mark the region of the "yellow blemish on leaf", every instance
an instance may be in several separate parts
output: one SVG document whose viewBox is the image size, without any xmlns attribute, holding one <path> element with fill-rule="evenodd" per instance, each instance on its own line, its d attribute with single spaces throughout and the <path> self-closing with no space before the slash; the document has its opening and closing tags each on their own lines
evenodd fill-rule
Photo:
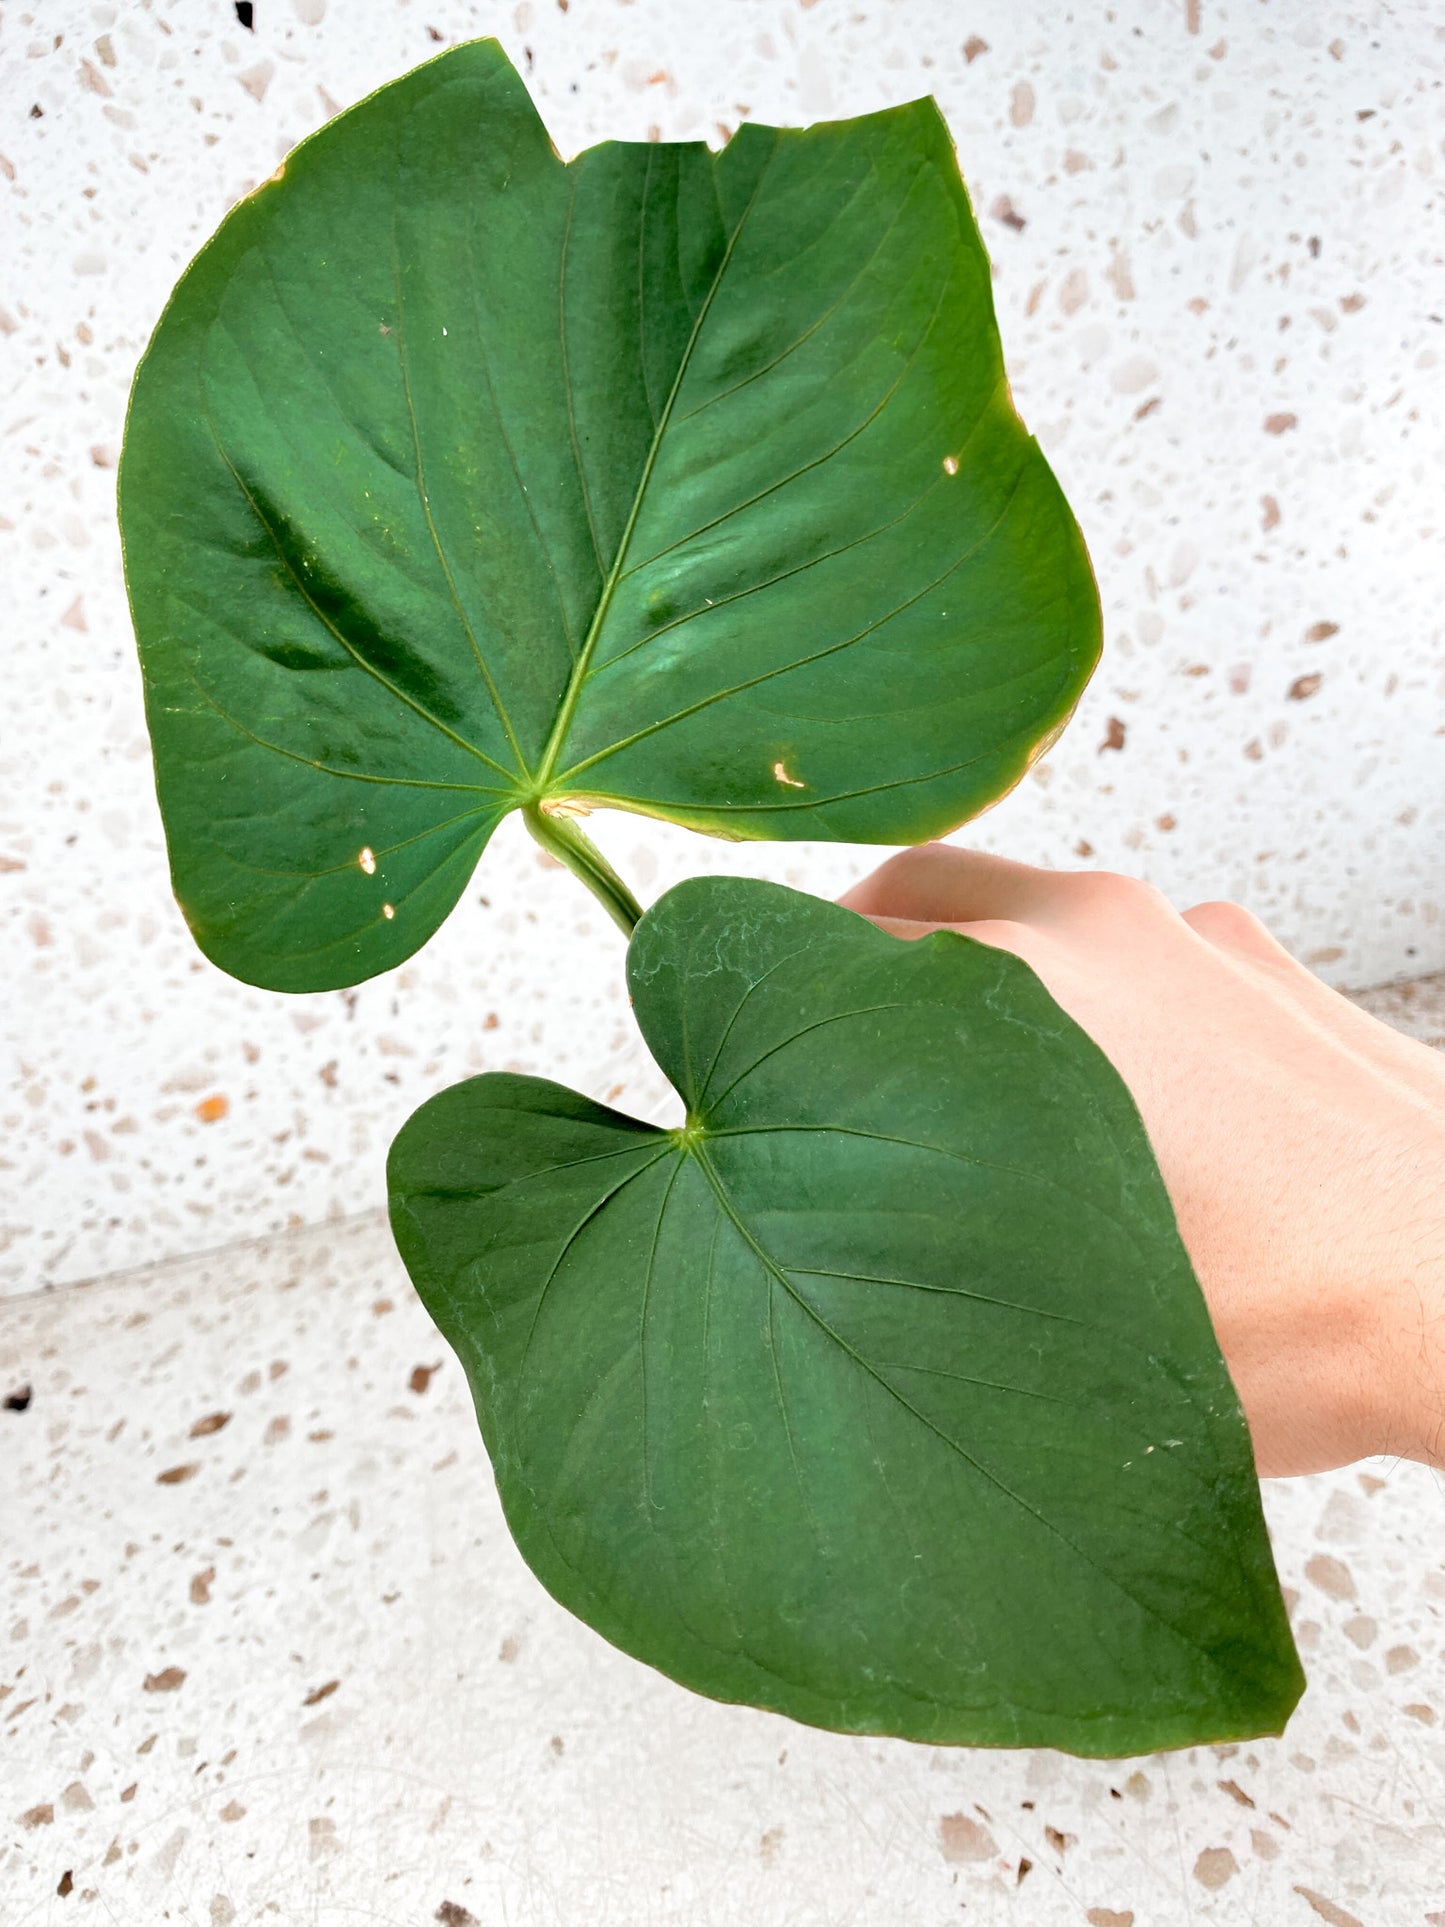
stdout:
<svg viewBox="0 0 1445 1927">
<path fill-rule="evenodd" d="M 772 772 L 776 781 L 789 787 L 802 788 L 806 787 L 806 783 L 788 774 L 784 761 L 778 760 L 772 767 Z"/>
<path fill-rule="evenodd" d="M 943 467 L 946 473 L 951 476 L 957 474 L 959 466 L 957 456 L 949 455 L 943 459 Z"/>
<path fill-rule="evenodd" d="M 374 874 L 376 870 L 376 860 L 373 852 L 369 847 L 365 847 L 360 851 L 358 860 L 360 867 L 365 874 L 369 876 Z"/>
<path fill-rule="evenodd" d="M 382 905 L 382 915 L 384 919 L 389 921 L 394 919 L 395 913 L 394 906 L 388 902 Z"/>
</svg>

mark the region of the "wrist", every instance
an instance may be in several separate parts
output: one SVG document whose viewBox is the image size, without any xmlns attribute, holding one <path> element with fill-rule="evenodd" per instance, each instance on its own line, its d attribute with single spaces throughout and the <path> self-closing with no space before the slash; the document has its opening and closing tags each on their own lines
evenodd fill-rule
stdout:
<svg viewBox="0 0 1445 1927">
<path fill-rule="evenodd" d="M 1380 1199 L 1382 1264 L 1369 1289 L 1376 1308 L 1376 1342 L 1384 1370 L 1377 1375 L 1378 1396 L 1373 1428 L 1379 1453 L 1402 1456 L 1445 1469 L 1445 1119 L 1425 1126 L 1401 1162 L 1397 1180 Z"/>
</svg>

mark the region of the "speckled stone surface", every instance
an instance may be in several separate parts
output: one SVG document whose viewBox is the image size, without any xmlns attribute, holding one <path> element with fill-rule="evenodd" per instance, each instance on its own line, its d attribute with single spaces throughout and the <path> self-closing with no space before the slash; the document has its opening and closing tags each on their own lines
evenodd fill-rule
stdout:
<svg viewBox="0 0 1445 1927">
<path fill-rule="evenodd" d="M 1245 900 L 1332 981 L 1360 985 L 1445 967 L 1445 663 L 1439 591 L 1445 438 L 1441 108 L 1445 29 L 1431 0 L 1352 8 L 1316 0 L 1128 0 L 1110 9 L 981 0 L 256 0 L 251 34 L 226 0 L 12 1 L 0 7 L 0 580 L 8 679 L 0 752 L 0 902 L 8 963 L 0 1121 L 0 1291 L 63 1282 L 361 1208 L 379 1197 L 384 1147 L 407 1113 L 436 1087 L 478 1068 L 520 1067 L 655 1105 L 621 993 L 621 943 L 568 876 L 547 871 L 515 824 L 499 836 L 450 927 L 411 965 L 354 993 L 284 999 L 229 983 L 192 949 L 168 890 L 113 523 L 114 472 L 129 376 L 175 275 L 230 204 L 336 108 L 465 34 L 499 33 L 567 153 L 605 135 L 722 138 L 743 116 L 806 121 L 935 92 L 952 125 L 990 250 L 1016 398 L 1068 488 L 1091 544 L 1106 610 L 1107 657 L 1072 729 L 1022 788 L 970 834 L 1027 861 L 1099 863 L 1148 875 L 1181 903 L 1224 894 Z M 645 899 L 693 869 L 754 871 L 832 894 L 862 870 L 868 851 L 723 847 L 624 816 L 598 820 L 598 837 Z"/>
<path fill-rule="evenodd" d="M 1380 1019 L 1438 1049 L 1445 1049 L 1445 972 L 1427 977 L 1353 993 L 1353 1001 Z"/>
<path fill-rule="evenodd" d="M 1031 861 L 1100 863 L 1149 876 L 1179 901 L 1237 896 L 1333 982 L 1412 978 L 1445 965 L 1445 659 L 1438 590 L 1445 447 L 1440 250 L 1445 33 L 1434 7 L 1202 1 L 1068 9 L 1016 0 L 256 0 L 254 35 L 223 0 L 0 4 L 0 585 L 8 680 L 0 750 L 0 904 L 9 958 L 0 1116 L 0 1293 L 175 1261 L 0 1306 L 0 1457 L 6 1600 L 0 1629 L 0 1922 L 427 1923 L 453 1927 L 880 1927 L 959 1920 L 1159 1927 L 1186 1921 L 1445 1927 L 1445 1494 L 1417 1467 L 1379 1464 L 1266 1490 L 1310 1690 L 1283 1740 L 1106 1765 L 848 1740 L 693 1698 L 611 1650 L 549 1602 L 510 1547 L 457 1367 L 419 1310 L 374 1211 L 389 1136 L 423 1096 L 479 1067 L 545 1071 L 654 1115 L 666 1101 L 629 1025 L 616 934 L 510 825 L 450 926 L 415 963 L 355 993 L 281 1000 L 226 981 L 193 951 L 168 894 L 112 517 L 114 471 L 129 375 L 176 273 L 230 204 L 330 113 L 458 36 L 499 33 L 566 153 L 607 135 L 721 140 L 743 115 L 796 122 L 935 92 L 952 124 L 991 252 L 1016 398 L 1076 502 L 1102 582 L 1109 654 L 1070 734 L 973 838 Z M 693 869 L 748 871 L 835 893 L 873 857 L 850 849 L 731 849 L 617 817 L 597 834 L 645 900 Z M 1379 1016 L 1445 1044 L 1445 975 L 1363 995 Z"/>
<path fill-rule="evenodd" d="M 1268 1515 L 1310 1686 L 1283 1739 L 1112 1763 L 848 1739 L 696 1698 L 613 1650 L 552 1603 L 522 1565 L 507 1536 L 458 1366 L 421 1311 L 378 1223 L 302 1230 L 247 1248 L 0 1306 L 0 1392 L 32 1387 L 26 1411 L 0 1410 L 5 1613 L 0 1625 L 0 1918 L 10 1927 L 88 1919 L 118 1927 L 365 1921 L 404 1927 L 881 1927 L 961 1921 L 1052 1927 L 1176 1927 L 1193 1920 L 1289 1927 L 1425 1927 L 1445 1921 L 1445 1491 L 1419 1467 L 1382 1463 L 1267 1488 Z"/>
</svg>

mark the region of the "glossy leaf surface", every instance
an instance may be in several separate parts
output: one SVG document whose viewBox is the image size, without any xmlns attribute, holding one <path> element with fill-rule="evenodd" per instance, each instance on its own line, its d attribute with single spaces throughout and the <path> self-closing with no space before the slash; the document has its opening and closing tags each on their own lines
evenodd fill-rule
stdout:
<svg viewBox="0 0 1445 1927">
<path fill-rule="evenodd" d="M 913 842 L 952 828 L 1008 790 L 1070 712 L 1099 652 L 1098 600 L 1080 537 L 1048 466 L 1011 408 L 987 267 L 946 129 L 931 101 L 797 132 L 745 125 L 727 147 L 606 143 L 565 166 L 497 44 L 478 41 L 445 54 L 330 123 L 228 218 L 179 283 L 136 378 L 119 491 L 127 571 L 176 892 L 202 949 L 236 976 L 291 991 L 350 983 L 400 962 L 446 917 L 499 819 L 517 806 L 599 801 L 727 836 Z"/>
<path fill-rule="evenodd" d="M 670 891 L 636 931 L 628 967 L 638 1023 L 688 1109 L 684 1130 L 658 1131 L 536 1078 L 488 1074 L 443 1092 L 409 1121 L 391 1152 L 392 1224 L 415 1284 L 468 1372 L 508 1520 L 525 1557 L 551 1593 L 613 1642 L 695 1689 L 831 1727 L 969 1744 L 1048 1745 L 1104 1756 L 1280 1730 L 1303 1685 L 1272 1566 L 1246 1428 L 1138 1114 L 1113 1068 L 1018 959 L 948 932 L 906 945 L 844 910 L 765 883 L 699 879 Z"/>
</svg>

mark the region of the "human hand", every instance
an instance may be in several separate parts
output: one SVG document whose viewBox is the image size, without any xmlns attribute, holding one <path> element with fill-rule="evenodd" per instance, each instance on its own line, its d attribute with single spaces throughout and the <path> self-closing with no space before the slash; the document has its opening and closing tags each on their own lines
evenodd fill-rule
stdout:
<svg viewBox="0 0 1445 1927">
<path fill-rule="evenodd" d="M 842 903 L 905 938 L 945 926 L 1020 956 L 1114 1063 L 1140 1110 L 1247 1417 L 1261 1476 L 1304 1474 L 1386 1452 L 1445 1466 L 1445 1058 L 1365 1014 L 1298 965 L 1251 914 L 1230 902 L 1206 902 L 1180 914 L 1151 886 L 1114 874 L 1051 872 L 935 843 L 895 856 L 843 897 Z"/>
</svg>

